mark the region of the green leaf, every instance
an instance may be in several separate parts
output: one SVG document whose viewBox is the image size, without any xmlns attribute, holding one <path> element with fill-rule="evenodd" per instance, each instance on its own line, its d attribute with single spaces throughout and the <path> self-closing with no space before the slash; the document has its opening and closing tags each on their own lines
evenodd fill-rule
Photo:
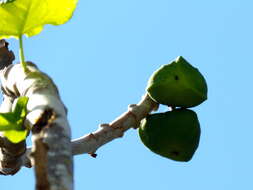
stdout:
<svg viewBox="0 0 253 190">
<path fill-rule="evenodd" d="M 0 113 L 0 131 L 6 131 L 16 129 L 18 129 L 18 127 L 16 123 L 17 123 L 17 119 L 12 112 L 8 112 L 10 113 Z"/>
<path fill-rule="evenodd" d="M 16 131 L 18 130 L 8 130 L 10 131 L 5 131 L 4 134 L 5 137 L 13 143 L 18 143 L 26 139 L 28 132 L 28 130 Z"/>
<path fill-rule="evenodd" d="M 13 111 L 15 116 L 17 117 L 15 118 L 24 118 L 27 114 L 27 105 L 29 98 L 24 96 L 23 97 L 19 97 L 15 106 L 14 111 Z"/>
<path fill-rule="evenodd" d="M 43 30 L 43 25 L 47 24 L 58 25 L 63 24 L 69 20 L 72 16 L 74 10 L 75 10 L 78 0 L 16 0 L 10 3 L 0 4 L 0 38 L 5 38 L 14 37 L 18 38 L 24 34 L 30 37 L 38 34 Z"/>
<path fill-rule="evenodd" d="M 29 130 L 24 128 L 23 125 L 24 120 L 27 114 L 27 109 L 28 97 L 22 96 L 24 97 L 19 97 L 14 108 L 13 112 L 5 113 L 0 113 L 0 131 L 4 131 L 4 136 L 9 139 L 12 143 L 18 143 L 26 139 L 27 135 Z"/>
</svg>

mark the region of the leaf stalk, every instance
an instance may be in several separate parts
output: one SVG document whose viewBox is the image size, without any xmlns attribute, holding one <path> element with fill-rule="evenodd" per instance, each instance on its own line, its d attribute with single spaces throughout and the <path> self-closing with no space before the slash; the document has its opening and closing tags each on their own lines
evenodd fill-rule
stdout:
<svg viewBox="0 0 253 190">
<path fill-rule="evenodd" d="M 23 44 L 23 37 L 21 34 L 19 37 L 19 52 L 21 64 L 23 68 L 23 69 L 26 73 L 28 71 L 26 62 L 25 61 L 24 51 Z"/>
</svg>

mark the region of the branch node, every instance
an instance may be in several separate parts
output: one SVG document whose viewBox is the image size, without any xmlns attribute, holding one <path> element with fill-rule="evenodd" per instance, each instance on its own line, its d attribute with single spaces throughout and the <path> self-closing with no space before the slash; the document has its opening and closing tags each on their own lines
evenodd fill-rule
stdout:
<svg viewBox="0 0 253 190">
<path fill-rule="evenodd" d="M 94 153 L 88 153 L 91 157 L 96 158 L 97 156 L 97 154 L 93 152 Z"/>
<path fill-rule="evenodd" d="M 138 105 L 134 104 L 131 104 L 127 106 L 129 107 L 128 108 L 129 110 L 132 109 Z"/>
<path fill-rule="evenodd" d="M 100 127 L 103 128 L 110 127 L 110 124 L 104 123 L 105 124 L 100 124 Z"/>
<path fill-rule="evenodd" d="M 96 140 L 97 141 L 98 140 L 96 136 L 92 133 L 91 133 L 87 136 L 90 138 L 92 138 Z"/>
<path fill-rule="evenodd" d="M 140 121 L 139 120 L 135 113 L 131 110 L 129 110 L 129 115 L 130 115 L 134 118 L 136 125 L 133 126 L 134 129 L 137 129 L 139 126 Z"/>
</svg>

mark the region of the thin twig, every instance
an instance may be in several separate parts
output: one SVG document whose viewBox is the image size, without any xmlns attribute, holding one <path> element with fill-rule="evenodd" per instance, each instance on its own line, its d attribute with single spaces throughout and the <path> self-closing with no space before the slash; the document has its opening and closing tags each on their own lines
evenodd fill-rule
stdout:
<svg viewBox="0 0 253 190">
<path fill-rule="evenodd" d="M 95 131 L 91 133 L 77 139 L 72 140 L 71 147 L 72 145 L 72 154 L 74 155 L 87 154 L 94 155 L 98 148 L 99 148 L 105 144 L 110 142 L 115 139 L 123 136 L 124 132 L 131 128 L 136 128 L 139 126 L 139 122 L 144 118 L 152 111 L 158 109 L 158 103 L 154 102 L 146 93 L 137 105 L 133 104 L 129 106 L 128 110 L 116 119 L 109 124 L 101 124 L 99 128 Z M 29 155 L 31 151 L 31 148 L 28 148 L 26 154 L 23 158 L 23 165 L 26 167 L 31 167 L 31 163 Z"/>
</svg>

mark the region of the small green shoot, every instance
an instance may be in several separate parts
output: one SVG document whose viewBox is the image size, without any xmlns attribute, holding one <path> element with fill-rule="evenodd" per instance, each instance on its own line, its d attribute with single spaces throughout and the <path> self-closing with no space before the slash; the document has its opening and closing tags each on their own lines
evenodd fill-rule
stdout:
<svg viewBox="0 0 253 190">
<path fill-rule="evenodd" d="M 23 97 L 19 97 L 15 105 L 13 112 L 15 117 L 21 117 L 19 118 L 24 119 L 26 117 L 27 113 L 27 107 L 28 101 L 28 97 L 22 96 Z"/>
<path fill-rule="evenodd" d="M 12 112 L 4 113 L 0 113 L 0 131 L 3 131 L 4 136 L 13 143 L 18 143 L 26 139 L 29 129 L 25 128 L 23 124 L 27 114 L 27 109 L 28 97 L 26 97 L 22 96 L 24 97 L 19 97 L 15 106 Z"/>
</svg>

